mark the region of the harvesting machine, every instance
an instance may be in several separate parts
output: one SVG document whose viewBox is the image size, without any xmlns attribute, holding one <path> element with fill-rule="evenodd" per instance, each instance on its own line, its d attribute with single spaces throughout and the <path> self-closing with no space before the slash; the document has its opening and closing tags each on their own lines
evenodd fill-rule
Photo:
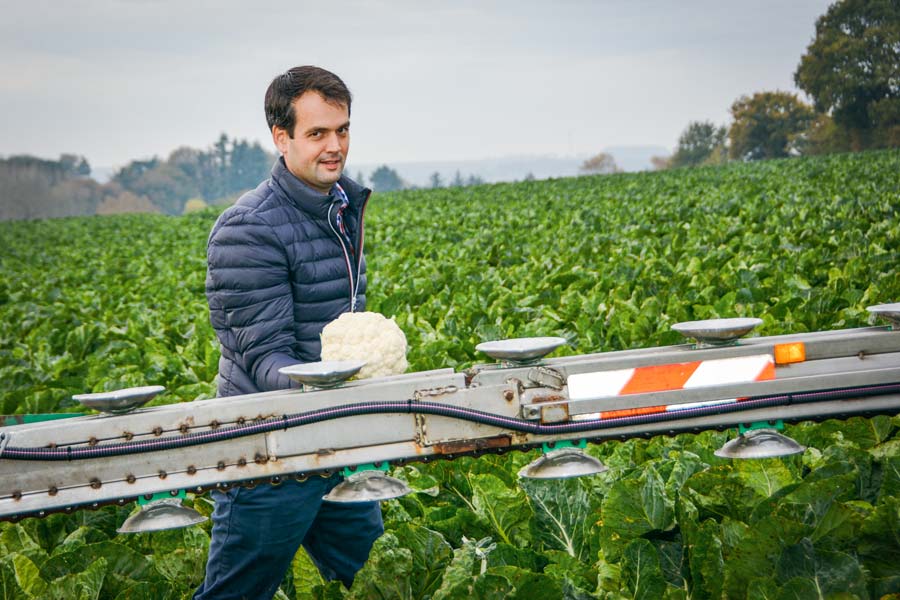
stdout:
<svg viewBox="0 0 900 600">
<path fill-rule="evenodd" d="M 363 364 L 350 362 L 312 363 L 284 371 L 303 386 L 297 389 L 141 408 L 164 388 L 148 387 L 74 397 L 99 415 L 23 415 L 4 417 L 0 429 L 0 520 L 12 520 L 137 501 L 141 507 L 119 531 L 146 531 L 189 525 L 203 518 L 180 504 L 180 497 L 235 485 L 278 485 L 281 481 L 343 472 L 346 478 L 326 499 L 338 502 L 389 499 L 409 492 L 404 483 L 387 476 L 387 466 L 541 447 L 542 455 L 519 473 L 522 477 L 552 478 L 594 474 L 605 469 L 601 463 L 581 451 L 586 443 L 736 427 L 735 437 L 716 453 L 727 458 L 767 457 L 802 452 L 803 447 L 778 432 L 783 423 L 900 413 L 900 303 L 869 307 L 891 325 L 764 337 L 743 337 L 761 322 L 757 319 L 720 319 L 677 324 L 674 328 L 695 341 L 679 345 L 551 358 L 546 356 L 566 341 L 560 338 L 529 338 L 483 343 L 476 348 L 495 360 L 461 372 L 443 369 L 358 381 L 348 380 Z"/>
</svg>

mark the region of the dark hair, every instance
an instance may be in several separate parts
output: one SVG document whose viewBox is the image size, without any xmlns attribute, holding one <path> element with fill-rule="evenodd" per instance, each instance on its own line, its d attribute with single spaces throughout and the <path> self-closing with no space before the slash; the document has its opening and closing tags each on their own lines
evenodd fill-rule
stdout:
<svg viewBox="0 0 900 600">
<path fill-rule="evenodd" d="M 265 113 L 269 131 L 275 126 L 285 129 L 293 138 L 295 123 L 295 112 L 292 105 L 293 101 L 307 91 L 316 91 L 328 102 L 346 105 L 349 113 L 352 97 L 350 92 L 342 80 L 336 75 L 324 69 L 313 66 L 299 66 L 291 69 L 273 79 L 265 94 Z"/>
</svg>

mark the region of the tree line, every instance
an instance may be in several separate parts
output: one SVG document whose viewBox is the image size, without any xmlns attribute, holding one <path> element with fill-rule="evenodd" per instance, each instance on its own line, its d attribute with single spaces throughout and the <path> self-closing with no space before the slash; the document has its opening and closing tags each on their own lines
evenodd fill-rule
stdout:
<svg viewBox="0 0 900 600">
<path fill-rule="evenodd" d="M 215 143 L 203 150 L 186 147 L 177 148 L 164 160 L 157 157 L 132 161 L 115 172 L 109 182 L 101 184 L 89 177 L 92 169 L 84 157 L 65 154 L 55 161 L 29 156 L 12 156 L 0 160 L 0 220 L 42 218 L 130 212 L 154 212 L 174 215 L 213 204 L 228 203 L 267 177 L 275 158 L 256 142 L 232 139 L 223 133 Z"/>
<path fill-rule="evenodd" d="M 710 122 L 691 122 L 680 136 L 675 153 L 666 159 L 657 159 L 657 167 L 675 167 L 721 163 L 727 160 L 756 160 L 801 155 L 865 150 L 900 146 L 900 4 L 895 0 L 842 0 L 833 4 L 816 22 L 816 32 L 793 75 L 794 82 L 813 101 L 809 105 L 795 94 L 779 91 L 767 91 L 741 96 L 731 106 L 732 121 L 729 127 L 717 126 Z"/>
<path fill-rule="evenodd" d="M 396 170 L 386 165 L 382 165 L 374 170 L 368 178 L 361 172 L 356 173 L 355 180 L 362 185 L 370 185 L 374 191 L 384 192 L 408 189 L 418 189 L 418 186 L 410 184 L 403 179 Z M 435 171 L 429 177 L 428 188 L 433 189 L 448 187 L 463 187 L 482 184 L 486 182 L 479 176 L 472 174 L 465 176 L 457 169 L 453 178 L 446 183 L 439 172 Z"/>
<path fill-rule="evenodd" d="M 44 218 L 134 212 L 149 212 L 175 215 L 200 209 L 210 205 L 232 203 L 243 193 L 267 178 L 276 157 L 256 143 L 230 138 L 224 132 L 216 142 L 204 150 L 186 147 L 177 148 L 165 160 L 158 157 L 132 161 L 115 172 L 107 183 L 102 184 L 90 178 L 91 168 L 85 157 L 65 154 L 55 161 L 24 155 L 0 158 L 0 220 Z M 396 170 L 382 164 L 367 177 L 360 171 L 355 178 L 363 185 L 369 184 L 379 192 L 415 188 L 403 180 Z M 459 171 L 446 185 L 437 171 L 431 175 L 430 187 L 459 187 L 484 183 L 481 178 L 473 175 L 465 177 Z"/>
<path fill-rule="evenodd" d="M 732 121 L 726 128 L 709 121 L 690 122 L 680 136 L 674 153 L 670 156 L 652 158 L 653 167 L 661 169 L 725 163 L 730 160 L 745 161 L 884 148 L 900 147 L 900 3 L 895 0 L 839 0 L 816 20 L 816 32 L 793 75 L 794 82 L 812 100 L 810 105 L 795 94 L 781 91 L 764 91 L 738 97 L 730 107 Z M 588 173 L 616 172 L 609 156 L 601 153 L 585 162 L 580 169 Z"/>
</svg>

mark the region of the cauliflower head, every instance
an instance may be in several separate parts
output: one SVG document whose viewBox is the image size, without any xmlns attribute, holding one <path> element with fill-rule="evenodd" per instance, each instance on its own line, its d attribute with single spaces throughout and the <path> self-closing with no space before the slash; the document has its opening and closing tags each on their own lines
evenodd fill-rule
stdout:
<svg viewBox="0 0 900 600">
<path fill-rule="evenodd" d="M 367 362 L 356 377 L 360 379 L 405 373 L 409 365 L 406 358 L 407 341 L 403 332 L 393 319 L 376 312 L 348 312 L 326 325 L 321 334 L 321 360 L 361 360 Z"/>
</svg>

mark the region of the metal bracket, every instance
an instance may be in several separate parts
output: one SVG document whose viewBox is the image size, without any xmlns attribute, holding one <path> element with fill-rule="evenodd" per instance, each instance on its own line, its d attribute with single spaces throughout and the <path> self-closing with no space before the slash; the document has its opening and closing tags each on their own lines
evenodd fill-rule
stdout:
<svg viewBox="0 0 900 600">
<path fill-rule="evenodd" d="M 558 370 L 543 366 L 538 366 L 529 370 L 527 377 L 532 382 L 542 387 L 548 387 L 557 390 L 562 390 L 566 383 L 566 377 Z"/>
<path fill-rule="evenodd" d="M 367 471 L 375 471 L 388 472 L 390 468 L 390 464 L 386 461 L 378 463 L 369 463 L 353 466 L 355 467 L 344 467 L 341 472 L 344 477 L 349 477 L 355 473 Z"/>
<path fill-rule="evenodd" d="M 525 387 L 523 382 L 519 379 L 515 378 L 510 378 L 505 380 L 505 383 L 508 385 L 514 386 L 517 394 L 521 397 L 525 391 Z"/>
<path fill-rule="evenodd" d="M 581 439 L 577 440 L 564 440 L 548 443 L 546 442 L 542 443 L 542 452 L 546 453 L 564 448 L 570 448 L 585 449 L 587 445 L 586 439 Z"/>
<path fill-rule="evenodd" d="M 166 500 L 174 498 L 181 500 L 186 499 L 186 492 L 183 490 L 173 490 L 169 492 L 162 492 L 156 493 L 149 497 L 143 496 L 138 497 L 137 502 L 140 507 L 161 500 Z"/>
<path fill-rule="evenodd" d="M 759 429 L 773 429 L 779 431 L 784 431 L 784 424 L 782 419 L 779 419 L 771 421 L 758 421 L 748 424 L 738 423 L 738 431 L 740 435 L 744 435 L 746 432 Z"/>
</svg>

